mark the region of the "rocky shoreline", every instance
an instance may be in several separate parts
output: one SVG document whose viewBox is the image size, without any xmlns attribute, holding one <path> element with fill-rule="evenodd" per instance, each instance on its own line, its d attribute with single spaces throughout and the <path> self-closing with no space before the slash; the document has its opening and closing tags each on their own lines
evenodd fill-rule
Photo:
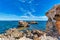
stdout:
<svg viewBox="0 0 60 40">
<path fill-rule="evenodd" d="M 7 30 L 6 33 L 2 34 L 0 34 L 0 40 L 60 40 L 60 5 L 55 5 L 52 9 L 47 12 L 46 15 L 48 18 L 48 20 L 46 26 L 46 30 L 45 31 L 37 30 L 27 30 L 27 29 L 23 31 L 20 31 L 24 29 L 24 28 L 28 28 L 29 26 L 29 24 L 38 24 L 38 23 L 34 21 L 27 23 L 29 22 L 19 21 L 19 23 L 18 28 L 15 28 Z"/>
<path fill-rule="evenodd" d="M 58 40 L 58 38 L 57 37 L 47 36 L 47 33 L 39 30 L 27 30 L 21 31 L 15 28 L 11 29 L 10 29 L 5 32 L 7 33 L 1 34 L 0 35 L 0 40 Z"/>
</svg>

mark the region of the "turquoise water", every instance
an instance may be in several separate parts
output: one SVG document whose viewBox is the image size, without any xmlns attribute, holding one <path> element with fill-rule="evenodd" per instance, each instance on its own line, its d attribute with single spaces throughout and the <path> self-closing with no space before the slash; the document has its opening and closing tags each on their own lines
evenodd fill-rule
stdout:
<svg viewBox="0 0 60 40">
<path fill-rule="evenodd" d="M 11 28 L 17 28 L 18 24 L 18 21 L 0 21 L 0 33 L 3 33 L 7 30 Z M 45 30 L 46 26 L 46 21 L 38 21 L 37 20 L 38 24 L 30 24 L 30 27 L 28 29 L 32 30 L 36 29 L 41 30 Z"/>
</svg>

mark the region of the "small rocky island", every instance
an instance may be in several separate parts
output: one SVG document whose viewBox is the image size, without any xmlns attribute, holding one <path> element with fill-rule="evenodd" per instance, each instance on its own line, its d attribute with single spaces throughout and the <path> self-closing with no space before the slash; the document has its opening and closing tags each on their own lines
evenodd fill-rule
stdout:
<svg viewBox="0 0 60 40">
<path fill-rule="evenodd" d="M 25 28 L 29 27 L 29 25 L 30 23 L 23 21 L 19 21 L 18 28 L 13 28 L 12 30 L 12 28 L 6 31 L 6 33 L 0 34 L 0 40 L 60 40 L 60 5 L 55 5 L 52 9 L 47 12 L 46 13 L 47 18 L 48 16 L 48 20 L 46 26 L 46 30 L 45 31 L 37 30 L 28 30 L 20 31 L 24 29 L 21 29 L 21 27 L 25 27 Z M 31 24 L 35 24 L 37 22 L 34 21 L 32 22 L 31 23 Z"/>
<path fill-rule="evenodd" d="M 33 24 L 34 25 L 39 23 L 35 21 L 28 21 L 30 22 L 22 21 L 18 21 L 18 27 L 16 27 L 20 30 L 24 30 L 22 29 L 30 27 L 30 24 Z"/>
<path fill-rule="evenodd" d="M 28 22 L 22 21 L 18 21 L 18 24 L 17 29 L 22 30 L 29 27 L 29 26 Z"/>
<path fill-rule="evenodd" d="M 35 21 L 31 21 L 31 22 L 28 23 L 30 24 L 37 24 L 39 23 Z"/>
</svg>

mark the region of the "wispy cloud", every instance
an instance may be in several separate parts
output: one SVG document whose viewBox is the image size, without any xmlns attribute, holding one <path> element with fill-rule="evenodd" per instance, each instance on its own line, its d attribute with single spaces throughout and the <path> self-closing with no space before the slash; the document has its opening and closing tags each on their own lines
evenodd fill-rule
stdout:
<svg viewBox="0 0 60 40">
<path fill-rule="evenodd" d="M 28 11 L 24 14 L 27 16 L 29 15 L 29 17 L 34 17 L 36 16 L 32 15 L 32 12 Z"/>
<path fill-rule="evenodd" d="M 26 13 L 30 15 L 31 16 L 27 16 L 26 14 L 22 16 L 20 16 L 12 14 L 0 14 L 0 20 L 35 20 L 46 21 L 47 19 L 47 17 L 45 16 L 35 16 L 30 13 L 30 12 Z"/>
<path fill-rule="evenodd" d="M 19 17 L 17 15 L 9 14 L 0 13 L 0 20 L 17 20 L 15 19 L 19 20 Z"/>
<path fill-rule="evenodd" d="M 29 4 L 32 3 L 33 0 L 19 0 L 21 2 L 26 3 L 24 2 L 28 1 Z"/>
<path fill-rule="evenodd" d="M 23 18 L 25 20 L 36 20 L 45 21 L 49 19 L 45 16 L 39 16 L 31 17 L 27 16 L 23 16 L 19 18 Z"/>
<path fill-rule="evenodd" d="M 33 0 L 31 0 L 27 3 L 32 3 Z"/>
</svg>

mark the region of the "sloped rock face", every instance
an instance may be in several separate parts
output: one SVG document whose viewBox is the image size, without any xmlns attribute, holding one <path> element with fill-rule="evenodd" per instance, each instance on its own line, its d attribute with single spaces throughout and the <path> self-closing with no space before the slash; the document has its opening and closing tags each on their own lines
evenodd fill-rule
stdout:
<svg viewBox="0 0 60 40">
<path fill-rule="evenodd" d="M 18 28 L 23 27 L 29 27 L 29 26 L 28 22 L 20 21 L 19 22 Z"/>
<path fill-rule="evenodd" d="M 56 21 L 54 18 L 55 18 L 55 15 L 60 14 L 60 5 L 55 5 L 52 9 L 47 12 L 46 15 L 48 18 L 48 20 L 46 26 L 46 32 L 50 35 L 54 35 L 55 36 L 56 35 L 56 37 L 58 33 L 56 27 L 56 23 L 55 25 Z M 55 33 L 56 33 L 57 34 L 55 34 Z"/>
</svg>

